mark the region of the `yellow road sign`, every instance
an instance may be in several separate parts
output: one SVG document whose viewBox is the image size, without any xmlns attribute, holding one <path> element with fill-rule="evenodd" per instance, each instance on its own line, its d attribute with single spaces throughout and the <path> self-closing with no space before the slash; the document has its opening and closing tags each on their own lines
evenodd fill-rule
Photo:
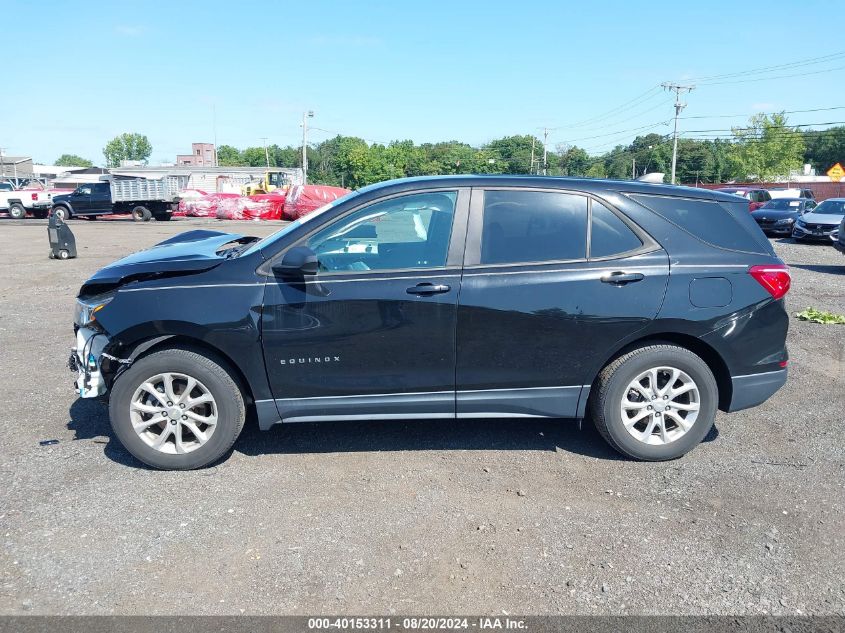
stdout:
<svg viewBox="0 0 845 633">
<path fill-rule="evenodd" d="M 829 169 L 826 173 L 830 178 L 834 182 L 839 182 L 845 175 L 845 170 L 840 163 L 836 163 L 834 166 Z"/>
</svg>

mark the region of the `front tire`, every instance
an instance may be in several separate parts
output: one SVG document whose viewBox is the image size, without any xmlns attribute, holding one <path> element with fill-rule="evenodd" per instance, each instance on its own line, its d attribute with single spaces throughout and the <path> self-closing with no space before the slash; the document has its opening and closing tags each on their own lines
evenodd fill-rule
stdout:
<svg viewBox="0 0 845 633">
<path fill-rule="evenodd" d="M 645 461 L 661 461 L 675 459 L 690 451 L 706 437 L 714 424 L 718 400 L 718 388 L 713 374 L 708 366 L 699 356 L 684 348 L 672 345 L 652 345 L 631 351 L 617 359 L 602 370 L 590 398 L 590 411 L 598 431 L 614 449 L 632 458 Z"/>
<path fill-rule="evenodd" d="M 52 212 L 53 216 L 57 217 L 63 221 L 67 221 L 72 215 L 70 211 L 67 207 L 63 206 L 56 206 L 58 207 L 53 207 Z"/>
<path fill-rule="evenodd" d="M 141 461 L 156 468 L 168 470 L 189 470 L 207 466 L 222 457 L 232 446 L 242 430 L 245 419 L 245 405 L 241 391 L 222 362 L 186 348 L 174 348 L 153 353 L 138 360 L 119 376 L 113 386 L 109 406 L 111 424 L 116 436 L 130 453 Z"/>
</svg>

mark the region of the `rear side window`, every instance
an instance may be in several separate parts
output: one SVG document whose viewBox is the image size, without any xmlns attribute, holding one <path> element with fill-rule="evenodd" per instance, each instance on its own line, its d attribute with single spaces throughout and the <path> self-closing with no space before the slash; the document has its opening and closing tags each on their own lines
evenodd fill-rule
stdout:
<svg viewBox="0 0 845 633">
<path fill-rule="evenodd" d="M 590 258 L 596 258 L 607 257 L 629 252 L 642 247 L 642 242 L 637 236 L 624 222 L 605 206 L 594 200 L 592 204 L 592 217 Z"/>
<path fill-rule="evenodd" d="M 566 193 L 527 191 L 507 191 L 487 190 L 484 195 L 484 205 L 480 264 L 504 264 L 586 259 L 587 216 L 587 197 Z"/>
<path fill-rule="evenodd" d="M 650 195 L 633 194 L 630 197 L 706 243 L 725 249 L 768 254 L 772 253 L 771 247 L 749 212 L 746 204 L 724 203 L 709 200 Z"/>
</svg>

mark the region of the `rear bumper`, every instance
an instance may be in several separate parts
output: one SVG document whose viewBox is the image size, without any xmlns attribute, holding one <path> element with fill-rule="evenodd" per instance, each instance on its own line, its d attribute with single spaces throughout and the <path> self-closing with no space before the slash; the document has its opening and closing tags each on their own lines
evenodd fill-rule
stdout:
<svg viewBox="0 0 845 633">
<path fill-rule="evenodd" d="M 732 412 L 754 407 L 766 401 L 786 383 L 787 377 L 787 369 L 755 374 L 732 377 L 732 398 L 727 411 Z"/>
</svg>

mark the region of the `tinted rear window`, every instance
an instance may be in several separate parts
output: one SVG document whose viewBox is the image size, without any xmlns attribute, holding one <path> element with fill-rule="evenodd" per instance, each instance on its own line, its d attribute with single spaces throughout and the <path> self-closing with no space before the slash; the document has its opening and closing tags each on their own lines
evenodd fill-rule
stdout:
<svg viewBox="0 0 845 633">
<path fill-rule="evenodd" d="M 649 208 L 702 241 L 725 249 L 769 254 L 773 252 L 767 240 L 749 213 L 747 203 L 722 203 L 709 200 L 662 196 L 632 194 L 631 198 Z"/>
</svg>

